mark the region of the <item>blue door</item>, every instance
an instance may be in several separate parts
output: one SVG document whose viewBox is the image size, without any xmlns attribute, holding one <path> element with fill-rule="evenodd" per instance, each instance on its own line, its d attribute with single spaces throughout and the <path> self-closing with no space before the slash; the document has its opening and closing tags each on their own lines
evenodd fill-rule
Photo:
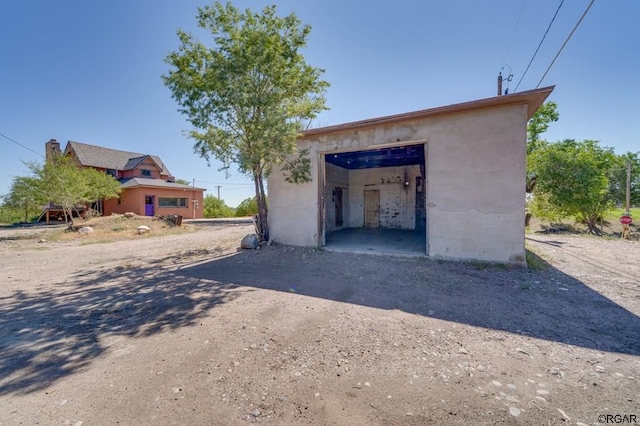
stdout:
<svg viewBox="0 0 640 426">
<path fill-rule="evenodd" d="M 145 196 L 145 215 L 148 216 L 154 216 L 154 197 L 152 196 Z"/>
</svg>

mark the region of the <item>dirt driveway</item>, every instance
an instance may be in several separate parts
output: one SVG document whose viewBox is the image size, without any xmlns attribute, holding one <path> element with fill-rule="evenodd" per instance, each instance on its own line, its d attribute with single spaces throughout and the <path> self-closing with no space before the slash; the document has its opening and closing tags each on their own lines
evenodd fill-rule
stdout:
<svg viewBox="0 0 640 426">
<path fill-rule="evenodd" d="M 61 243 L 6 238 L 9 231 L 0 230 L 0 425 L 227 424 L 256 423 L 278 425 L 573 424 L 640 423 L 640 243 L 569 236 L 530 235 L 526 245 L 540 255 L 533 260 L 544 269 L 528 270 L 481 264 L 347 254 L 277 246 L 254 251 L 237 252 L 239 238 L 252 230 L 246 225 L 200 225 L 197 233 L 103 244 Z"/>
</svg>

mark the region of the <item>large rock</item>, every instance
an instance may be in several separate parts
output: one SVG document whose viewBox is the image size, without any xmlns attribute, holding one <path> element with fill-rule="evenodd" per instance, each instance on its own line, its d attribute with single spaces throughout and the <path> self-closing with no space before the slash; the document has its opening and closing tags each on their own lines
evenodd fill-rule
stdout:
<svg viewBox="0 0 640 426">
<path fill-rule="evenodd" d="M 142 226 L 138 226 L 137 229 L 138 234 L 142 234 L 150 232 L 151 228 L 150 227 L 145 225 L 140 225 Z"/>
<path fill-rule="evenodd" d="M 244 249 L 256 249 L 258 246 L 258 240 L 256 235 L 254 234 L 248 234 L 242 239 L 241 244 L 241 248 Z"/>
<path fill-rule="evenodd" d="M 126 218 L 132 218 L 137 216 L 136 213 L 132 212 L 125 212 L 124 215 Z"/>
<path fill-rule="evenodd" d="M 79 228 L 77 232 L 81 234 L 89 234 L 94 232 L 93 228 L 89 226 L 84 226 L 80 228 Z"/>
</svg>

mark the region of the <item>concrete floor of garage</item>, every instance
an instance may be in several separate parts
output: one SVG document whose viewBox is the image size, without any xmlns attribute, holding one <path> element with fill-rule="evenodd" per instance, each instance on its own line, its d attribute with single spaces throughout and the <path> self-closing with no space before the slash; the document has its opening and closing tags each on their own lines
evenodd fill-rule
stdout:
<svg viewBox="0 0 640 426">
<path fill-rule="evenodd" d="M 413 256 L 426 256 L 426 232 L 423 230 L 418 231 L 380 228 L 348 228 L 326 234 L 326 238 L 325 249 L 331 251 L 341 251 L 361 253 L 374 253 Z"/>
</svg>

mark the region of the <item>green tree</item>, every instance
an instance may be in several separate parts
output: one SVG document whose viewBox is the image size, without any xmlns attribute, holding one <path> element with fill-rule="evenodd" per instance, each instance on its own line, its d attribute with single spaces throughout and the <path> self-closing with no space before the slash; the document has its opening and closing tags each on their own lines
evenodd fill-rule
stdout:
<svg viewBox="0 0 640 426">
<path fill-rule="evenodd" d="M 186 32 L 179 30 L 178 35 L 181 44 L 178 50 L 170 53 L 165 60 L 173 68 L 162 78 L 193 128 L 188 135 L 195 140 L 194 150 L 209 162 L 211 155 L 221 161 L 225 170 L 235 163 L 242 173 L 253 179 L 258 207 L 257 231 L 259 240 L 268 240 L 267 208 L 264 181 L 274 167 L 287 164 L 287 159 L 295 157 L 298 132 L 303 122 L 315 118 L 318 113 L 326 108 L 324 94 L 329 84 L 320 78 L 324 70 L 308 65 L 300 52 L 306 45 L 311 28 L 302 24 L 295 14 L 278 18 L 275 6 L 266 6 L 260 14 L 247 9 L 243 13 L 228 2 L 225 6 L 218 2 L 198 9 L 197 20 L 199 26 L 213 34 L 213 47 L 209 48 Z M 309 168 L 298 173 L 285 172 L 288 179 L 294 183 L 309 181 Z M 299 161 L 291 167 L 308 167 L 309 162 Z"/>
<path fill-rule="evenodd" d="M 597 218 L 601 216 L 612 207 L 612 201 L 609 195 L 609 175 L 611 170 L 618 162 L 617 158 L 612 149 L 607 147 L 600 147 L 597 141 L 587 140 L 580 142 L 570 139 L 559 142 L 545 145 L 538 148 L 531 155 L 532 170 L 538 175 L 534 197 L 540 196 L 547 200 L 554 215 L 565 217 L 572 216 L 586 223 L 591 233 L 600 234 L 597 225 Z"/>
<path fill-rule="evenodd" d="M 223 200 L 219 199 L 211 194 L 207 194 L 203 201 L 204 206 L 203 211 L 203 216 L 207 218 L 215 218 L 232 217 L 236 215 L 234 209 L 226 205 Z"/>
<path fill-rule="evenodd" d="M 547 131 L 551 122 L 558 121 L 559 115 L 557 108 L 557 102 L 549 101 L 539 107 L 527 124 L 527 168 L 526 193 L 533 193 L 537 179 L 537 174 L 532 170 L 529 159 L 532 153 L 547 144 L 546 142 L 539 137 Z"/>
<path fill-rule="evenodd" d="M 626 188 L 627 166 L 627 160 L 631 165 L 631 179 L 630 196 L 631 206 L 640 206 L 640 153 L 634 153 L 629 152 L 619 156 L 619 162 L 612 170 L 610 176 L 610 194 L 613 202 L 619 206 L 624 206 L 626 201 Z"/>
<path fill-rule="evenodd" d="M 256 215 L 258 212 L 258 203 L 256 197 L 251 197 L 253 198 L 248 198 L 242 201 L 235 210 L 235 215 L 238 217 L 243 217 Z"/>
<path fill-rule="evenodd" d="M 18 176 L 14 178 L 8 194 L 3 197 L 3 205 L 5 216 L 4 221 L 9 222 L 16 222 L 22 220 L 27 223 L 31 218 L 36 217 L 42 211 L 42 207 L 47 201 L 42 198 L 42 194 L 38 186 L 38 181 L 33 177 Z"/>
<path fill-rule="evenodd" d="M 121 185 L 116 179 L 109 175 L 92 168 L 80 168 L 73 158 L 57 155 L 51 161 L 47 161 L 44 165 L 33 163 L 27 164 L 33 175 L 33 190 L 38 193 L 38 199 L 45 200 L 61 207 L 65 214 L 65 220 L 72 217 L 72 211 L 79 206 L 105 199 L 116 198 L 121 191 Z"/>
<path fill-rule="evenodd" d="M 190 182 L 187 180 L 179 178 L 175 180 L 175 183 L 184 185 L 191 186 L 192 182 Z"/>
<path fill-rule="evenodd" d="M 540 136 L 548 130 L 550 123 L 558 121 L 559 117 L 557 102 L 549 101 L 538 108 L 529 121 L 527 125 L 527 154 L 531 153 L 537 149 L 537 144 L 542 141 Z"/>
</svg>

